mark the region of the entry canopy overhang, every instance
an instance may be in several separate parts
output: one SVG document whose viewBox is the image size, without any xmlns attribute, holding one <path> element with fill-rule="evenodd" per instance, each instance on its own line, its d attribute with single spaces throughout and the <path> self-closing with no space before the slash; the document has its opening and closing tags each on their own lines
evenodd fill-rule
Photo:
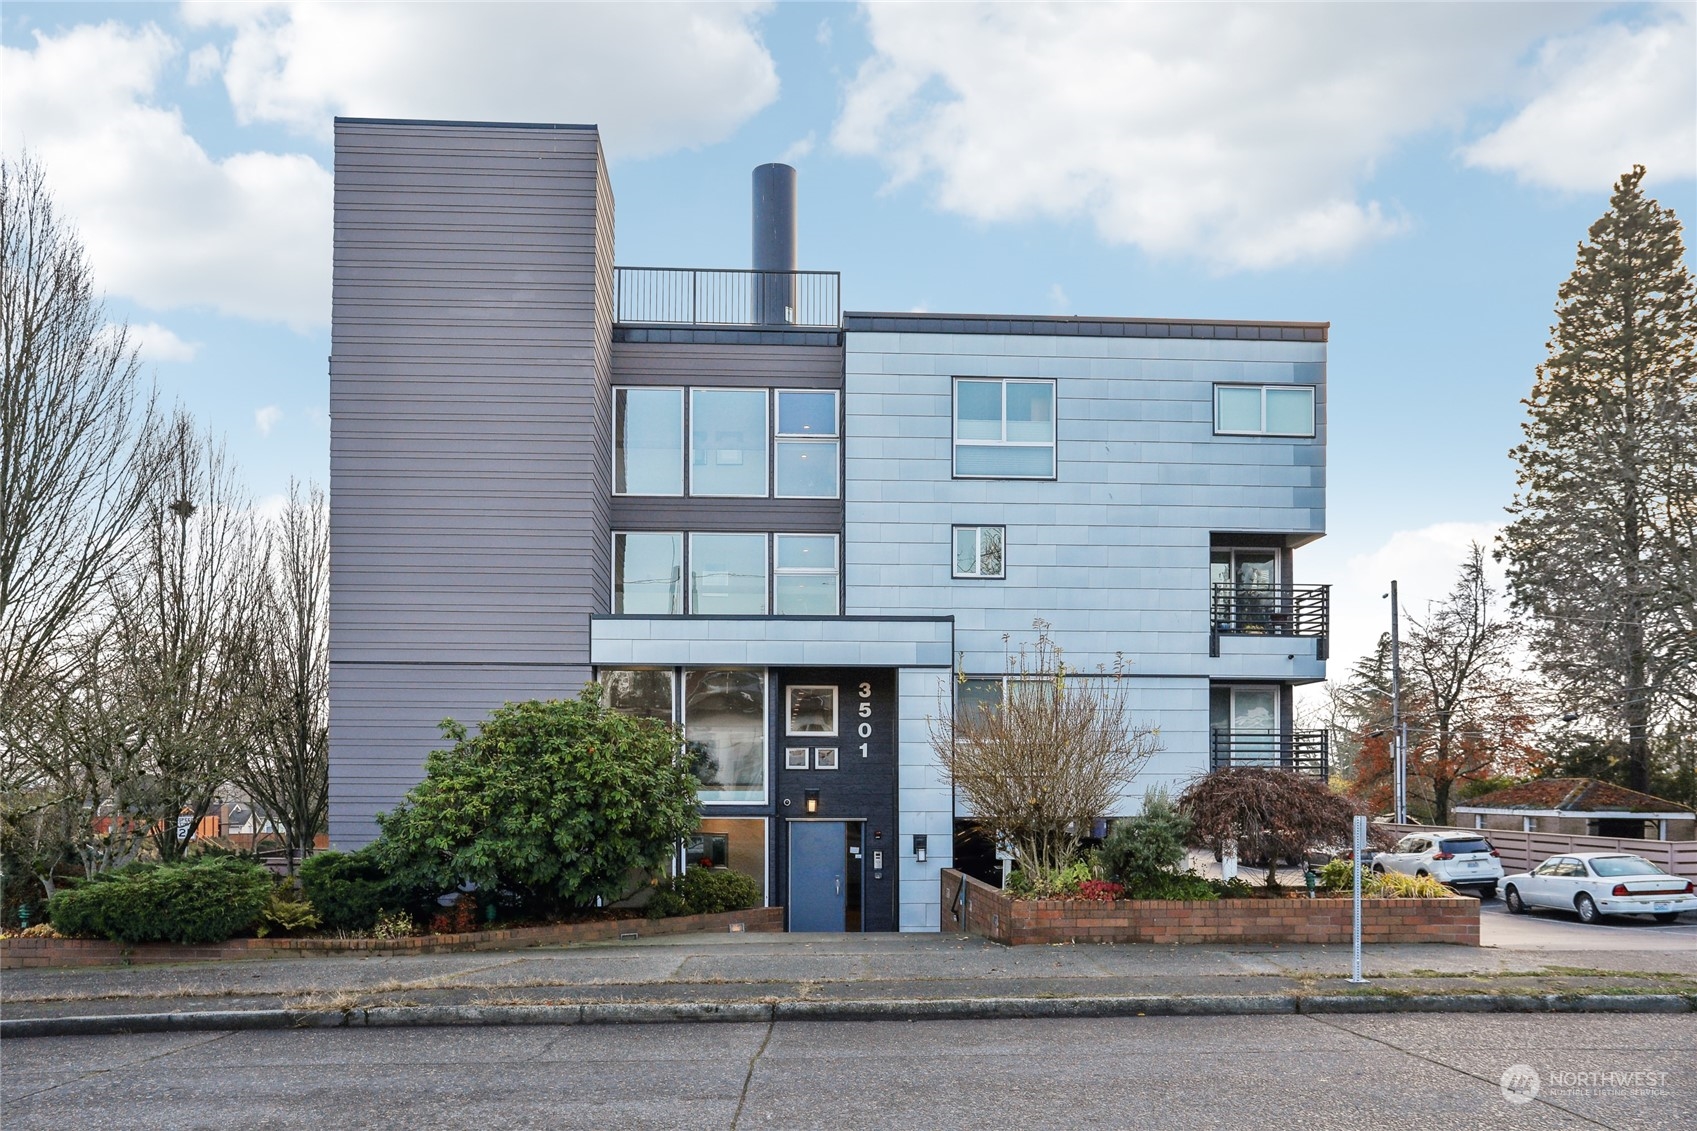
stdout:
<svg viewBox="0 0 1697 1131">
<path fill-rule="evenodd" d="M 595 666 L 655 665 L 660 666 L 881 667 L 951 667 L 954 655 L 954 617 L 931 617 L 625 616 L 595 616 L 591 618 L 590 663 Z"/>
</svg>

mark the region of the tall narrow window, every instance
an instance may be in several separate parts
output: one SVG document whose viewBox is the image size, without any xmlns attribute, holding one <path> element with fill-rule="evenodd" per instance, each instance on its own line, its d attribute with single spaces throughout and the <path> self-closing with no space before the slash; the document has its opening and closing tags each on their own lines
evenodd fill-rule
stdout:
<svg viewBox="0 0 1697 1131">
<path fill-rule="evenodd" d="M 837 539 L 834 535 L 775 534 L 774 613 L 781 615 L 812 616 L 835 616 L 839 606 L 839 579 Z"/>
<path fill-rule="evenodd" d="M 1000 478 L 1053 478 L 1055 474 L 1055 383 L 1051 380 L 977 379 L 960 378 L 955 380 L 954 429 L 954 474 L 959 477 Z"/>
<path fill-rule="evenodd" d="M 777 422 L 774 456 L 777 498 L 836 498 L 839 494 L 839 456 L 837 395 L 834 391 L 778 390 L 777 395 Z"/>
<path fill-rule="evenodd" d="M 622 388 L 614 390 L 614 490 L 616 494 L 676 496 L 683 494 L 683 390 L 676 388 L 649 389 Z"/>
<path fill-rule="evenodd" d="M 1005 542 L 1005 528 L 1000 526 L 958 526 L 953 528 L 954 538 L 954 576 L 958 578 L 986 578 L 999 579 L 1005 576 L 1004 546 Z"/>
<path fill-rule="evenodd" d="M 602 669 L 597 672 L 597 681 L 603 686 L 606 705 L 611 709 L 623 714 L 671 722 L 674 716 L 673 705 L 673 672 L 669 669 Z"/>
<path fill-rule="evenodd" d="M 767 613 L 767 536 L 763 534 L 720 534 L 696 533 L 689 536 L 689 612 L 701 615 L 761 615 Z"/>
<path fill-rule="evenodd" d="M 768 397 L 766 390 L 735 390 L 691 389 L 690 495 L 706 496 L 765 497 L 768 493 L 767 461 Z"/>
<path fill-rule="evenodd" d="M 1310 437 L 1315 435 L 1315 386 L 1215 385 L 1215 433 L 1220 434 Z"/>
<path fill-rule="evenodd" d="M 682 586 L 683 536 L 678 533 L 620 533 L 614 533 L 614 578 L 613 611 L 617 614 L 664 615 L 682 613 Z"/>
<path fill-rule="evenodd" d="M 699 796 L 704 803 L 759 803 L 765 801 L 766 741 L 765 677 L 761 671 L 732 669 L 686 670 L 684 678 L 684 719 L 686 747 L 701 785 Z"/>
</svg>

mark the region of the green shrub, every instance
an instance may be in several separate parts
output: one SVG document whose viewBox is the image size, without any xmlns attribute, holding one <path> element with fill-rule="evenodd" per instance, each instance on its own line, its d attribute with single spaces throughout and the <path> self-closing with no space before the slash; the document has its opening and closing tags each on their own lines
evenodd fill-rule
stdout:
<svg viewBox="0 0 1697 1131">
<path fill-rule="evenodd" d="M 1125 895 L 1127 899 L 1162 900 L 1217 900 L 1221 895 L 1214 882 L 1192 871 L 1179 873 L 1159 872 L 1146 876 L 1135 885 L 1127 885 Z"/>
<path fill-rule="evenodd" d="M 1220 898 L 1250 898 L 1254 896 L 1255 888 L 1239 876 L 1235 876 L 1228 880 L 1208 880 L 1207 882 Z"/>
<path fill-rule="evenodd" d="M 677 728 L 654 720 L 623 715 L 601 704 L 599 685 L 590 684 L 576 700 L 509 703 L 492 712 L 473 737 L 464 726 L 445 721 L 442 731 L 454 746 L 428 755 L 424 780 L 407 794 L 405 803 L 377 819 L 383 833 L 372 849 L 395 877 L 412 889 L 456 890 L 470 883 L 478 890 L 512 893 L 524 908 L 540 913 L 615 901 L 629 895 L 632 870 L 651 874 L 699 824 L 698 781 L 689 770 Z"/>
<path fill-rule="evenodd" d="M 1088 860 L 1078 860 L 1057 870 L 1045 872 L 1014 871 L 1008 877 L 1006 887 L 1016 898 L 1037 899 L 1064 899 L 1076 895 L 1083 883 L 1095 878 L 1093 867 Z"/>
<path fill-rule="evenodd" d="M 1363 894 L 1381 898 L 1448 898 L 1455 894 L 1432 876 L 1414 876 L 1397 873 L 1372 873 L 1370 881 L 1368 876 L 1363 876 Z"/>
<path fill-rule="evenodd" d="M 304 861 L 299 870 L 299 879 L 306 898 L 317 912 L 327 929 L 348 932 L 363 932 L 371 929 L 383 908 L 409 908 L 416 902 L 415 893 L 405 888 L 391 877 L 373 849 L 368 846 L 353 853 L 331 851 L 314 854 Z"/>
<path fill-rule="evenodd" d="M 693 868 L 657 887 L 646 907 L 650 919 L 691 914 L 710 914 L 740 910 L 757 906 L 761 903 L 759 887 L 752 878 L 728 869 Z"/>
<path fill-rule="evenodd" d="M 222 856 L 172 865 L 140 864 L 93 877 L 79 885 L 56 893 L 51 902 L 52 921 L 62 933 L 77 936 L 98 936 L 125 943 L 164 941 L 186 944 L 202 944 L 222 941 L 252 926 L 265 908 L 273 891 L 271 877 L 263 867 L 236 858 Z"/>
<path fill-rule="evenodd" d="M 321 920 L 314 907 L 293 885 L 285 884 L 274 887 L 266 906 L 262 911 L 255 932 L 258 937 L 264 937 L 273 932 L 288 934 L 317 929 L 321 924 Z"/>
<path fill-rule="evenodd" d="M 1322 890 L 1333 891 L 1353 890 L 1353 876 L 1354 866 L 1352 860 L 1334 859 L 1318 869 L 1318 885 Z M 1364 891 L 1367 885 L 1370 872 L 1363 875 Z"/>
<path fill-rule="evenodd" d="M 1125 884 L 1128 891 L 1139 890 L 1163 877 L 1177 876 L 1187 861 L 1186 846 L 1191 827 L 1191 821 L 1176 810 L 1165 791 L 1153 790 L 1146 794 L 1142 812 L 1136 816 L 1116 821 L 1099 850 L 1099 860 L 1105 877 Z"/>
<path fill-rule="evenodd" d="M 391 911 L 385 910 L 378 913 L 373 929 L 373 936 L 378 939 L 394 939 L 414 936 L 419 933 L 419 929 L 412 915 L 406 911 Z"/>
</svg>

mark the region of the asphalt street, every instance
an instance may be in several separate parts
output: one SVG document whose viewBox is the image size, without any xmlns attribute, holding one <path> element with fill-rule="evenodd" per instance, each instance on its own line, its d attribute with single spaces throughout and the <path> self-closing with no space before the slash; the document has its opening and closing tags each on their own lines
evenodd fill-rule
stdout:
<svg viewBox="0 0 1697 1131">
<path fill-rule="evenodd" d="M 1403 1015 L 1383 1017 L 1131 1018 L 1087 1021 L 867 1022 L 212 1033 L 33 1039 L 0 1043 L 0 1101 L 7 1131 L 68 1126 L 179 1129 L 363 1127 L 500 1128 L 1112 1128 L 1149 1127 L 1290 1129 L 1575 1128 L 1686 1129 L 1697 1106 L 1697 1027 L 1688 1016 L 1501 1016 Z M 1501 1082 L 1510 1069 L 1518 1088 L 1509 1099 Z"/>
<path fill-rule="evenodd" d="M 1511 915 L 1500 898 L 1481 902 L 1481 944 L 1488 947 L 1534 951 L 1637 951 L 1654 950 L 1697 953 L 1697 913 L 1684 913 L 1672 924 L 1661 924 L 1647 916 L 1605 917 L 1600 923 L 1589 925 L 1581 923 L 1576 913 L 1556 910 L 1534 909 L 1523 915 Z"/>
</svg>

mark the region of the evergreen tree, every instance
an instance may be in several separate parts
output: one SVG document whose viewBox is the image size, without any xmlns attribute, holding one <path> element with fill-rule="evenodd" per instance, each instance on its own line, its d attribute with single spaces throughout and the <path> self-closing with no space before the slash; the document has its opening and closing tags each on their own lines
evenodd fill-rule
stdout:
<svg viewBox="0 0 1697 1131">
<path fill-rule="evenodd" d="M 1526 403 L 1525 441 L 1511 452 L 1518 465 L 1518 488 L 1499 547 L 1516 605 L 1531 615 L 1538 666 L 1569 709 L 1584 712 L 1600 734 L 1624 732 L 1632 788 L 1648 786 L 1652 732 L 1690 719 L 1697 694 L 1697 564 L 1692 553 L 1697 504 L 1697 312 L 1678 219 L 1642 193 L 1643 166 L 1636 166 L 1616 184 L 1608 210 L 1590 229 L 1571 276 L 1562 284 L 1548 354 Z"/>
</svg>

